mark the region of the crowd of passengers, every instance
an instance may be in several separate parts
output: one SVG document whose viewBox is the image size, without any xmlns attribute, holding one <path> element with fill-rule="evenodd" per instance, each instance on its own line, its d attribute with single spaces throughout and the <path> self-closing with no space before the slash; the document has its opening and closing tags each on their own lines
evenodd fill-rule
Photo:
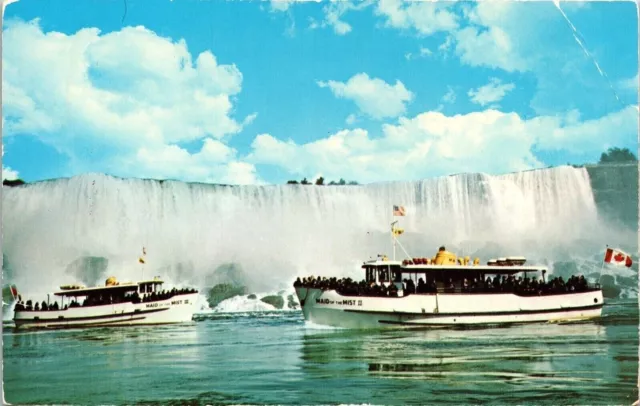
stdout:
<svg viewBox="0 0 640 406">
<path fill-rule="evenodd" d="M 177 295 L 197 293 L 197 290 L 193 289 L 177 289 L 173 288 L 173 289 L 169 291 L 155 292 L 146 295 L 141 299 L 138 297 L 137 292 L 134 294 L 137 300 L 132 302 L 134 303 L 147 302 L 151 302 L 161 300 L 165 300 Z"/>
<path fill-rule="evenodd" d="M 443 286 L 444 293 L 516 293 L 522 295 L 540 295 L 588 291 L 588 284 L 583 275 L 578 277 L 572 276 L 566 281 L 561 277 L 554 277 L 547 281 L 520 277 L 501 275 L 497 275 L 493 278 L 487 277 L 484 281 L 476 278 L 470 279 L 465 278 L 456 284 L 451 277 Z M 342 295 L 353 296 L 399 296 L 397 283 L 389 283 L 387 287 L 383 284 L 376 284 L 374 280 L 369 282 L 363 281 L 357 282 L 349 278 L 308 277 L 303 279 L 297 278 L 294 283 L 294 287 L 318 288 L 324 290 L 335 290 Z M 404 279 L 402 283 L 402 295 L 436 293 L 438 289 L 435 280 L 427 277 L 426 283 L 423 278 L 419 278 L 417 285 L 410 279 Z"/>
<path fill-rule="evenodd" d="M 95 306 L 130 302 L 135 304 L 169 299 L 174 296 L 186 294 L 197 293 L 196 289 L 176 289 L 174 288 L 169 291 L 155 292 L 144 294 L 141 298 L 137 291 L 128 296 L 116 295 L 90 295 L 81 304 L 74 299 L 69 304 L 65 304 L 62 310 L 65 310 L 69 308 Z M 41 303 L 35 302 L 35 304 L 30 300 L 23 302 L 20 295 L 14 309 L 16 311 L 50 311 L 61 310 L 60 306 L 57 301 L 49 304 L 45 301 Z"/>
</svg>

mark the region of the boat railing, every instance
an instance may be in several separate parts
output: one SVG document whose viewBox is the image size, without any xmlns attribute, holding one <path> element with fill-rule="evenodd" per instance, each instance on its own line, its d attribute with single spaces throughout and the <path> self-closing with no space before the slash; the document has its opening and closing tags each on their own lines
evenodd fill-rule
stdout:
<svg viewBox="0 0 640 406">
<path fill-rule="evenodd" d="M 430 291 L 431 292 L 410 293 L 402 291 L 395 295 L 391 295 L 382 293 L 378 294 L 374 294 L 370 292 L 343 292 L 338 290 L 334 290 L 341 296 L 348 297 L 374 297 L 397 298 L 403 298 L 409 296 L 431 296 L 437 294 L 444 294 L 487 295 L 499 295 L 512 294 L 517 296 L 530 297 L 538 296 L 543 297 L 563 295 L 570 295 L 591 292 L 601 290 L 598 288 L 590 288 L 586 290 L 576 291 L 556 291 L 550 292 L 534 291 L 505 291 L 487 290 L 465 291 L 459 288 L 453 289 L 446 288 L 448 289 L 440 289 L 436 292 Z"/>
<path fill-rule="evenodd" d="M 85 308 L 127 303 L 145 303 L 166 300 L 176 296 L 197 293 L 199 292 L 195 289 L 173 289 L 170 291 L 149 294 L 141 299 L 136 292 L 132 295 L 119 298 L 113 298 L 94 301 L 88 298 L 81 304 L 75 300 L 61 308 L 57 301 L 49 304 L 45 301 L 33 303 L 29 300 L 25 303 L 17 302 L 14 308 L 15 311 L 31 312 L 54 311 L 65 311 L 72 308 Z"/>
<path fill-rule="evenodd" d="M 574 294 L 600 290 L 599 284 L 588 284 L 584 280 L 580 283 L 559 284 L 551 281 L 543 283 L 525 284 L 501 283 L 495 284 L 482 281 L 463 286 L 459 283 L 450 282 L 445 284 L 439 281 L 437 285 L 432 282 L 415 284 L 409 283 L 398 289 L 394 283 L 388 286 L 377 284 L 368 284 L 364 281 L 356 282 L 349 279 L 343 280 L 337 280 L 333 279 L 317 279 L 303 282 L 299 280 L 294 283 L 294 287 L 304 287 L 320 289 L 326 291 L 334 290 L 342 296 L 355 297 L 359 296 L 378 297 L 404 297 L 410 294 L 432 294 L 436 293 L 455 294 L 514 294 L 520 296 L 544 296 L 565 294 Z"/>
</svg>

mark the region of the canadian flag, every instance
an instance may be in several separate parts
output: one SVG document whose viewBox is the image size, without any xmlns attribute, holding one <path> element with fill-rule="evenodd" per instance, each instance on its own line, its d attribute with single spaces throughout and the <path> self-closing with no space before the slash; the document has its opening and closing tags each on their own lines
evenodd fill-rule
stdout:
<svg viewBox="0 0 640 406">
<path fill-rule="evenodd" d="M 605 262 L 619 266 L 631 267 L 633 262 L 631 256 L 619 249 L 607 248 L 604 260 Z"/>
</svg>

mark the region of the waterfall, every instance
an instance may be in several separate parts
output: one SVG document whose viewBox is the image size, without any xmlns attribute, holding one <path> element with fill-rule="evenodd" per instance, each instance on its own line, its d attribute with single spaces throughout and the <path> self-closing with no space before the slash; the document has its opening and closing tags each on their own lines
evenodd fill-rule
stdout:
<svg viewBox="0 0 640 406">
<path fill-rule="evenodd" d="M 119 178 L 101 174 L 89 174 L 3 189 L 3 253 L 11 263 L 11 271 L 5 277 L 22 291 L 47 292 L 64 283 L 94 283 L 111 274 L 124 281 L 159 275 L 177 285 L 205 286 L 209 277 L 221 264 L 238 264 L 248 276 L 251 289 L 277 289 L 289 285 L 296 276 L 318 275 L 362 277 L 359 263 L 382 252 L 391 255 L 390 225 L 393 205 L 404 205 L 407 212 L 406 217 L 395 217 L 406 231 L 399 241 L 411 256 L 432 256 L 441 244 L 458 254 L 479 255 L 484 262 L 489 255 L 523 255 L 532 260 L 550 262 L 583 259 L 590 263 L 603 254 L 605 243 L 624 246 L 630 236 L 607 227 L 599 217 L 586 169 L 566 166 L 497 176 L 481 174 L 463 174 L 412 182 L 395 182 L 350 186 L 282 185 L 256 186 L 230 186 Z M 143 247 L 147 248 L 146 265 L 137 263 Z M 98 271 L 84 270 L 89 263 L 101 264 Z M 635 241 L 630 249 L 637 250 Z"/>
</svg>

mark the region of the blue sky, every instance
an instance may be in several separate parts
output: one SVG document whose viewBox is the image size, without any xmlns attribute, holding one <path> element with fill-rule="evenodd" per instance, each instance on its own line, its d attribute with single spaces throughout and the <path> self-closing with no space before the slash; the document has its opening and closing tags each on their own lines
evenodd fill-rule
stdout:
<svg viewBox="0 0 640 406">
<path fill-rule="evenodd" d="M 279 183 L 302 178 L 353 179 L 363 183 L 392 180 L 410 180 L 462 172 L 501 173 L 569 163 L 595 162 L 606 148 L 616 146 L 637 150 L 638 113 L 637 10 L 634 2 L 482 2 L 334 2 L 132 1 L 125 2 L 20 0 L 5 9 L 3 33 L 3 178 L 18 176 L 28 182 L 98 171 L 124 177 L 145 177 L 234 184 Z"/>
</svg>

